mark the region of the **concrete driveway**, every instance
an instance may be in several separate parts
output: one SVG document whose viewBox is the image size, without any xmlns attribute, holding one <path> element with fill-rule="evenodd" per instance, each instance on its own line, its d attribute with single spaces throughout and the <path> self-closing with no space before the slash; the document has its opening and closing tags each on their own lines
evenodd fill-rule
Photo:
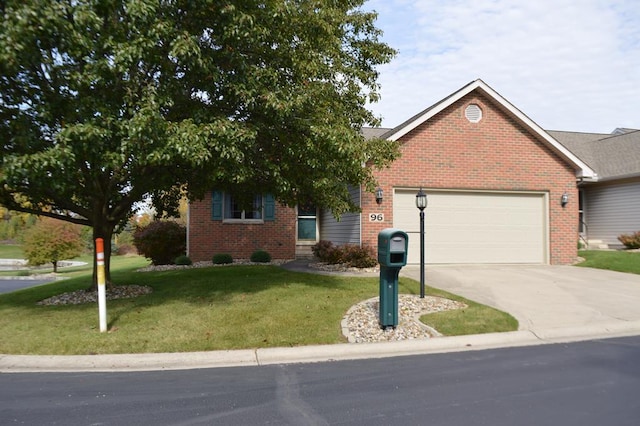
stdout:
<svg viewBox="0 0 640 426">
<path fill-rule="evenodd" d="M 540 337 L 549 337 L 563 328 L 563 335 L 569 328 L 575 334 L 601 334 L 608 331 L 636 329 L 640 334 L 640 275 L 571 266 L 526 265 L 447 265 L 443 266 L 427 266 L 425 270 L 425 281 L 427 285 L 451 292 L 509 313 L 519 320 L 519 330 L 528 330 Z M 419 266 L 408 266 L 401 269 L 401 274 L 419 281 Z"/>
</svg>

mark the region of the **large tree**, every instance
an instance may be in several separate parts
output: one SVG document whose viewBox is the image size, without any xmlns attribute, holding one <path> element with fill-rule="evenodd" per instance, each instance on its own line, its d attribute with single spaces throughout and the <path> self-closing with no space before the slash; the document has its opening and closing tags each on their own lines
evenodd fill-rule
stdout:
<svg viewBox="0 0 640 426">
<path fill-rule="evenodd" d="M 93 238 L 104 238 L 108 272 L 111 236 L 118 226 L 126 222 L 136 202 L 151 196 L 158 211 L 175 212 L 181 194 L 197 199 L 213 186 L 243 194 L 269 191 L 283 204 L 293 205 L 304 198 L 339 213 L 355 209 L 347 193 L 350 185 L 374 186 L 371 169 L 362 165 L 385 166 L 398 154 L 391 142 L 364 140 L 360 127 L 379 123 L 366 105 L 378 98 L 377 66 L 388 62 L 395 52 L 379 40 L 380 32 L 374 25 L 376 15 L 361 9 L 364 0 L 173 0 L 92 0 L 0 0 L 0 156 L 0 203 L 10 209 L 53 217 L 93 227 Z"/>
</svg>

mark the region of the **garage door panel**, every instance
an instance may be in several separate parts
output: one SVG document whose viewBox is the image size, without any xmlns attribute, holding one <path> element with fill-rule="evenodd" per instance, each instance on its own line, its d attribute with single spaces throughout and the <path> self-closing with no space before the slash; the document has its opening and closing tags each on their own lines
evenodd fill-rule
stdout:
<svg viewBox="0 0 640 426">
<path fill-rule="evenodd" d="M 428 193 L 429 203 L 425 213 L 425 257 L 427 263 L 546 263 L 546 211 L 544 193 L 497 193 L 443 192 L 435 191 Z M 394 226 L 409 233 L 409 263 L 418 263 L 420 255 L 419 226 L 419 212 L 415 206 L 415 191 L 397 191 L 394 197 Z"/>
</svg>

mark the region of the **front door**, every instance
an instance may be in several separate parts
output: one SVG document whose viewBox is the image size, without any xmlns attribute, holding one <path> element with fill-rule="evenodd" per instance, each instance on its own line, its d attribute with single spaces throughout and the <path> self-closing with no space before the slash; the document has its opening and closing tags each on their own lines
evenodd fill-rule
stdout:
<svg viewBox="0 0 640 426">
<path fill-rule="evenodd" d="M 297 238 L 298 242 L 302 242 L 315 243 L 317 239 L 317 208 L 313 205 L 308 205 L 304 206 L 298 206 L 297 227 Z"/>
</svg>

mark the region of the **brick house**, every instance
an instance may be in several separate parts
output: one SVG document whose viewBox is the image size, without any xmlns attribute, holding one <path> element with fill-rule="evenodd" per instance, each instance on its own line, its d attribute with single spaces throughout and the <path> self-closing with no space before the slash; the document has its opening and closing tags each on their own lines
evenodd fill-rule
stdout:
<svg viewBox="0 0 640 426">
<path fill-rule="evenodd" d="M 402 156 L 388 168 L 376 173 L 383 199 L 355 187 L 351 194 L 363 211 L 344 215 L 338 222 L 327 212 L 312 206 L 292 209 L 279 205 L 267 194 L 256 195 L 252 212 L 235 209 L 232 195 L 213 190 L 204 200 L 189 204 L 188 254 L 194 261 L 209 260 L 215 253 L 229 253 L 235 258 L 248 258 L 256 249 L 265 249 L 275 258 L 289 259 L 309 253 L 310 246 L 323 239 L 339 244 L 358 244 L 376 247 L 379 230 L 391 227 L 402 229 L 409 234 L 408 263 L 419 262 L 419 213 L 415 205 L 415 196 L 420 187 L 428 194 L 428 206 L 425 211 L 426 263 L 502 263 L 571 264 L 577 255 L 579 213 L 577 181 L 589 181 L 597 177 L 590 167 L 481 80 L 476 80 L 393 129 L 364 129 L 365 136 L 375 136 L 399 142 Z"/>
</svg>

